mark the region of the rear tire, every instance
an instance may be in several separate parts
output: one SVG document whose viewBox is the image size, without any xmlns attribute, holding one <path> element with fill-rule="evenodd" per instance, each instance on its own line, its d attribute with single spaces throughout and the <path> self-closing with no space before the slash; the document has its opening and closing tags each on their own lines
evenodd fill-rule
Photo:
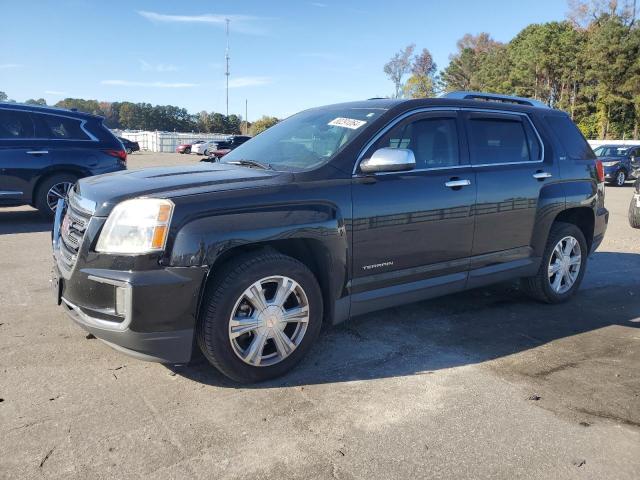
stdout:
<svg viewBox="0 0 640 480">
<path fill-rule="evenodd" d="M 290 370 L 305 356 L 320 333 L 323 311 L 321 290 L 312 272 L 298 260 L 273 251 L 264 251 L 243 256 L 231 261 L 215 274 L 213 281 L 207 289 L 197 327 L 196 338 L 201 351 L 210 363 L 226 376 L 240 383 L 259 382 L 281 376 Z"/>
<path fill-rule="evenodd" d="M 578 289 L 583 279 L 586 268 L 588 253 L 588 247 L 583 233 L 576 225 L 563 222 L 557 222 L 552 225 L 544 251 L 539 269 L 535 276 L 522 279 L 522 287 L 528 295 L 539 301 L 551 304 L 562 303 L 572 297 Z"/>
<path fill-rule="evenodd" d="M 632 228 L 640 229 L 640 208 L 637 203 L 637 196 L 640 194 L 634 194 L 631 199 L 629 207 L 628 214 L 629 223 Z"/>
<path fill-rule="evenodd" d="M 55 210 L 55 204 L 58 198 L 65 197 L 71 187 L 72 188 L 78 179 L 75 175 L 69 174 L 58 174 L 45 179 L 41 183 L 35 193 L 34 205 L 45 218 L 50 219 L 54 216 Z"/>
</svg>

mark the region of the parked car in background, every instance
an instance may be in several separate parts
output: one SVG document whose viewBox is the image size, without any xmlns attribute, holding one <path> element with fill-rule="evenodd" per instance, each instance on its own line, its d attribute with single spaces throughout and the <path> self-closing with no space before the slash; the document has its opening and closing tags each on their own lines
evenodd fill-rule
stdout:
<svg viewBox="0 0 640 480">
<path fill-rule="evenodd" d="M 121 142 L 104 126 L 102 117 L 75 111 L 11 103 L 0 103 L 0 206 L 33 205 L 46 217 L 52 217 L 57 205 L 58 199 L 63 198 L 79 178 L 126 169 L 127 154 Z"/>
<path fill-rule="evenodd" d="M 191 148 L 191 152 L 200 155 L 208 155 L 213 151 L 218 149 L 218 141 L 211 140 L 203 141 L 202 142 L 194 143 Z"/>
<path fill-rule="evenodd" d="M 613 145 L 601 145 L 595 148 L 594 153 L 601 160 L 604 167 L 606 181 L 611 184 L 617 186 L 623 186 L 627 180 L 632 180 L 636 178 L 637 170 L 640 169 L 640 145 Z"/>
<path fill-rule="evenodd" d="M 122 143 L 124 147 L 127 154 L 130 154 L 137 151 L 140 151 L 139 143 L 128 139 L 123 137 L 117 137 Z"/>
<path fill-rule="evenodd" d="M 220 162 L 147 169 L 79 181 L 57 213 L 53 233 L 54 273 L 52 284 L 56 300 L 77 324 L 120 350 L 148 360 L 180 364 L 190 361 L 194 348 L 199 348 L 213 366 L 235 381 L 258 382 L 284 374 L 308 354 L 323 325 L 342 322 L 354 316 L 433 297 L 518 278 L 531 297 L 551 305 L 569 300 L 580 287 L 590 255 L 604 239 L 609 214 L 604 204 L 604 171 L 587 142 L 568 115 L 533 100 L 472 92 L 456 92 L 437 99 L 371 100 L 314 108 L 289 117 L 223 157 Z"/>
<path fill-rule="evenodd" d="M 217 143 L 217 149 L 213 151 L 209 152 L 209 156 L 215 159 L 221 158 L 228 153 L 253 137 L 249 136 L 238 135 L 230 137 L 229 139 Z M 208 159 L 202 160 L 207 161 Z"/>
<path fill-rule="evenodd" d="M 635 228 L 640 229 L 640 179 L 636 180 L 634 193 L 631 200 L 628 213 L 628 217 L 631 227 Z"/>
<path fill-rule="evenodd" d="M 204 141 L 198 141 L 191 143 L 187 143 L 179 145 L 176 149 L 176 152 L 182 154 L 190 154 L 192 150 L 193 146 L 202 143 L 204 143 Z"/>
</svg>

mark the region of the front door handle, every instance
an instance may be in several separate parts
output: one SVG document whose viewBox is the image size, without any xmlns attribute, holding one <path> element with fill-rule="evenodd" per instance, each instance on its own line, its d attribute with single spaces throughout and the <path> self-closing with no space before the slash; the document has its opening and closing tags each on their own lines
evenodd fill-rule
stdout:
<svg viewBox="0 0 640 480">
<path fill-rule="evenodd" d="M 50 153 L 46 150 L 34 150 L 32 151 L 27 151 L 26 153 L 30 155 L 44 155 Z"/>
<path fill-rule="evenodd" d="M 552 174 L 547 172 L 541 171 L 539 171 L 533 174 L 533 178 L 537 179 L 538 180 L 544 180 L 544 179 L 552 177 Z"/>
<path fill-rule="evenodd" d="M 471 185 L 471 181 L 467 179 L 452 179 L 448 181 L 444 184 L 444 185 L 449 188 L 458 188 Z"/>
</svg>

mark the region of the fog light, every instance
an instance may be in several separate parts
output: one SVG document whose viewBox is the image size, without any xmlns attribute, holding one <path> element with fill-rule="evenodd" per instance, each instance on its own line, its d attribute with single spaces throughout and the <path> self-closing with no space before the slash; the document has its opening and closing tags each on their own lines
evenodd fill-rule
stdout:
<svg viewBox="0 0 640 480">
<path fill-rule="evenodd" d="M 127 292 L 128 288 L 116 286 L 115 289 L 115 310 L 118 315 L 126 316 L 127 310 Z"/>
</svg>

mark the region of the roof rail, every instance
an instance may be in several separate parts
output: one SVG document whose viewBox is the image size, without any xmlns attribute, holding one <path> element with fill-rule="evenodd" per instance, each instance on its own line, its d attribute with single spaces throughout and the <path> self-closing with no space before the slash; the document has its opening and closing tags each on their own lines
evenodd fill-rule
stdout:
<svg viewBox="0 0 640 480">
<path fill-rule="evenodd" d="M 480 92 L 470 91 L 453 91 L 441 96 L 445 98 L 474 100 L 491 101 L 531 106 L 541 108 L 550 108 L 549 106 L 540 101 L 522 97 L 498 94 Z"/>
</svg>

